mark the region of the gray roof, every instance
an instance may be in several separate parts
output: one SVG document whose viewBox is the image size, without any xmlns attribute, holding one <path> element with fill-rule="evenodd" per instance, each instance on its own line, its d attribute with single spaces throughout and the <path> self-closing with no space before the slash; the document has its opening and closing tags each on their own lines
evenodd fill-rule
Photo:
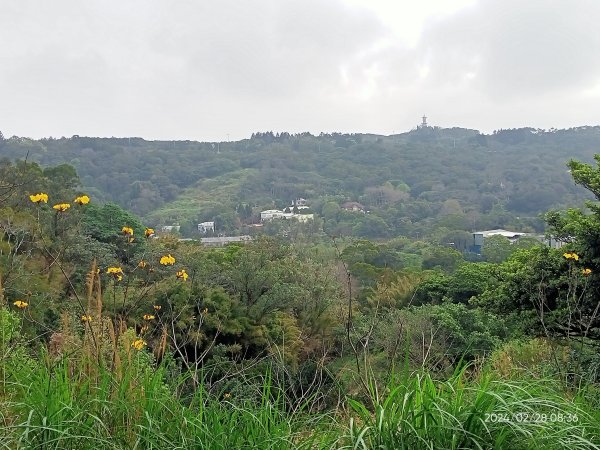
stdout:
<svg viewBox="0 0 600 450">
<path fill-rule="evenodd" d="M 217 237 L 201 238 L 201 243 L 210 244 L 222 244 L 234 242 L 251 241 L 252 237 L 248 235 L 241 236 Z"/>
</svg>

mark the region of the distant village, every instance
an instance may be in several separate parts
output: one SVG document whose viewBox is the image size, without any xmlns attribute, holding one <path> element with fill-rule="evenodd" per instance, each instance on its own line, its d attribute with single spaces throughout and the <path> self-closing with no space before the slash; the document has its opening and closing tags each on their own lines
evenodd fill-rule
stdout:
<svg viewBox="0 0 600 450">
<path fill-rule="evenodd" d="M 265 210 L 260 212 L 260 224 L 253 225 L 258 227 L 267 222 L 278 219 L 295 220 L 301 223 L 305 223 L 314 219 L 314 213 L 310 212 L 310 208 L 305 198 L 299 198 L 292 201 L 290 205 L 282 209 L 273 209 Z M 252 240 L 252 237 L 248 235 L 240 235 L 238 236 L 213 236 L 200 238 L 200 242 L 205 246 L 214 247 L 224 246 L 230 243 L 237 242 L 247 242 Z M 200 234 L 216 234 L 215 221 L 207 221 L 197 224 L 197 229 Z M 180 231 L 180 225 L 175 224 L 173 225 L 165 225 L 160 228 L 160 233 L 176 233 Z M 179 241 L 193 241 L 197 239 L 185 238 Z"/>
<path fill-rule="evenodd" d="M 485 239 L 492 236 L 501 236 L 507 238 L 511 244 L 516 243 L 520 238 L 527 237 L 536 239 L 553 248 L 560 248 L 564 243 L 543 235 L 521 232 L 517 232 L 501 229 L 478 231 L 473 232 L 471 242 L 464 242 L 461 246 L 454 243 L 448 243 L 459 251 L 466 251 L 481 255 Z M 297 198 L 288 206 L 282 209 L 269 209 L 260 212 L 260 223 L 252 226 L 257 227 L 262 227 L 264 223 L 279 219 L 290 220 L 296 220 L 301 223 L 305 223 L 314 219 L 314 213 L 310 212 L 310 206 L 305 198 Z M 237 236 L 214 236 L 199 238 L 202 244 L 209 247 L 221 247 L 234 242 L 242 243 L 252 241 L 252 235 L 239 235 Z M 360 202 L 349 201 L 340 205 L 341 209 L 350 212 L 366 214 L 368 212 Z M 202 234 L 216 234 L 215 221 L 207 221 L 197 224 L 197 231 Z M 177 233 L 181 229 L 178 224 L 161 226 L 160 233 Z M 197 241 L 197 239 L 183 238 L 179 241 Z"/>
<path fill-rule="evenodd" d="M 291 205 L 282 210 L 274 209 L 262 211 L 261 210 L 260 217 L 261 222 L 270 221 L 274 219 L 295 219 L 303 223 L 314 219 L 314 213 L 307 213 L 306 211 L 310 209 L 305 198 L 300 198 L 293 201 Z"/>
</svg>

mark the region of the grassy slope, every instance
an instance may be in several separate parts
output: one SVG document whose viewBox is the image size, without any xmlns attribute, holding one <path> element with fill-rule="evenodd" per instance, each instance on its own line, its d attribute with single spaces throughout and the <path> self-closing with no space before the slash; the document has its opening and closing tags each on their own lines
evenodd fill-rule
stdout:
<svg viewBox="0 0 600 450">
<path fill-rule="evenodd" d="M 198 182 L 195 186 L 187 188 L 179 195 L 177 199 L 162 206 L 147 214 L 146 217 L 151 223 L 161 223 L 169 221 L 192 221 L 197 219 L 204 210 L 225 207 L 233 209 L 235 205 L 238 192 L 241 184 L 250 176 L 257 174 L 257 169 L 241 169 L 230 173 L 213 178 L 203 180 Z"/>
</svg>

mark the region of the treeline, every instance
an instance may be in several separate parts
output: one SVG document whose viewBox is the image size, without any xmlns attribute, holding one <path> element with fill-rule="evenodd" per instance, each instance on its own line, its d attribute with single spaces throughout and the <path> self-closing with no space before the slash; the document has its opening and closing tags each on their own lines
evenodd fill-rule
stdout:
<svg viewBox="0 0 600 450">
<path fill-rule="evenodd" d="M 429 127 L 394 136 L 330 133 L 321 135 L 262 132 L 239 142 L 149 141 L 139 138 L 100 138 L 78 137 L 34 140 L 15 137 L 0 140 L 0 156 L 11 159 L 28 157 L 44 166 L 67 163 L 76 168 L 86 189 L 101 201 L 112 201 L 148 219 L 155 225 L 181 223 L 183 231 L 190 235 L 198 222 L 215 219 L 221 232 L 241 231 L 245 224 L 256 222 L 260 209 L 283 208 L 296 198 L 307 198 L 315 212 L 324 218 L 323 228 L 328 234 L 370 237 L 386 237 L 398 235 L 423 236 L 441 227 L 451 230 L 467 230 L 503 227 L 511 227 L 526 231 L 542 231 L 544 222 L 537 216 L 546 209 L 581 203 L 585 191 L 571 185 L 565 163 L 572 158 L 589 161 L 600 143 L 600 126 L 546 131 L 529 128 L 497 131 L 488 136 L 465 128 L 442 129 Z M 362 216 L 335 209 L 349 201 L 359 202 L 371 214 Z M 237 205 L 242 205 L 243 214 L 238 214 Z"/>
</svg>

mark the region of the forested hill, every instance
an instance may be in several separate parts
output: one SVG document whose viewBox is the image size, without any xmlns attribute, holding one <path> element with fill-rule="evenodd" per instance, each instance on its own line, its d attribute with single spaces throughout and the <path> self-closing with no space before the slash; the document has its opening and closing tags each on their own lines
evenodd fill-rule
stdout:
<svg viewBox="0 0 600 450">
<path fill-rule="evenodd" d="M 258 133 L 243 141 L 214 143 L 187 141 L 149 141 L 139 138 L 101 138 L 79 137 L 34 140 L 20 137 L 1 138 L 0 156 L 11 160 L 27 158 L 44 166 L 66 163 L 75 167 L 84 187 L 98 200 L 115 202 L 159 225 L 176 221 L 191 229 L 196 221 L 217 219 L 225 229 L 233 229 L 263 208 L 289 206 L 291 199 L 307 198 L 313 209 L 334 227 L 343 221 L 335 207 L 347 201 L 359 202 L 374 213 L 362 234 L 377 236 L 410 232 L 435 220 L 451 230 L 506 225 L 540 228 L 539 214 L 550 208 L 581 204 L 585 196 L 583 190 L 574 185 L 564 163 L 573 158 L 588 162 L 600 148 L 600 126 L 546 131 L 529 128 L 501 130 L 489 135 L 462 128 L 442 129 L 429 127 L 391 136 L 360 134 L 320 134 Z"/>
</svg>

